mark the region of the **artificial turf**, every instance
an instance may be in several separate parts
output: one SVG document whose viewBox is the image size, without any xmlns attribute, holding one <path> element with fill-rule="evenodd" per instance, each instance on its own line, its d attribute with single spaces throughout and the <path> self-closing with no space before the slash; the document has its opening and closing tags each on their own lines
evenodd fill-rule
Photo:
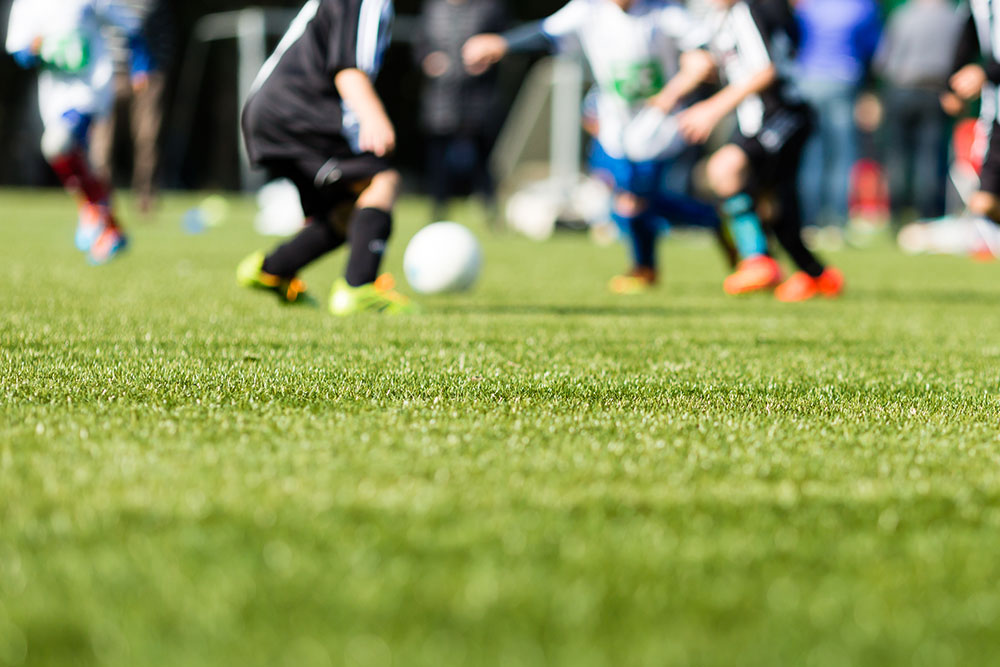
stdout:
<svg viewBox="0 0 1000 667">
<path fill-rule="evenodd" d="M 0 201 L 0 665 L 498 665 L 971 665 L 997 662 L 1000 639 L 1000 267 L 955 258 L 903 256 L 889 247 L 831 255 L 850 280 L 843 300 L 783 306 L 764 296 L 733 300 L 720 293 L 724 265 L 712 246 L 690 239 L 664 243 L 665 284 L 649 295 L 622 299 L 604 292 L 605 280 L 624 263 L 621 248 L 598 248 L 581 236 L 563 235 L 546 244 L 482 233 L 487 265 L 475 292 L 424 299 L 419 317 L 334 319 L 321 311 L 281 307 L 269 296 L 237 289 L 232 271 L 243 254 L 268 243 L 253 235 L 251 203 L 235 199 L 225 225 L 200 235 L 185 235 L 178 221 L 194 199 L 169 198 L 156 224 L 135 224 L 131 253 L 112 265 L 92 269 L 72 247 L 72 203 L 60 193 L 5 192 Z M 388 268 L 397 271 L 405 241 L 422 222 L 427 207 L 410 200 L 402 208 Z M 340 255 L 305 275 L 321 298 L 344 262 Z"/>
</svg>

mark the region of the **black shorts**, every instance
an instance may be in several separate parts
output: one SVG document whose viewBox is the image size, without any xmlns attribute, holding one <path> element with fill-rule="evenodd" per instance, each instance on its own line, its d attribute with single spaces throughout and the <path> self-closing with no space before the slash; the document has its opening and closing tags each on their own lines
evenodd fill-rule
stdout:
<svg viewBox="0 0 1000 667">
<path fill-rule="evenodd" d="M 391 168 L 389 160 L 370 153 L 354 153 L 343 135 L 298 135 L 285 122 L 269 115 L 266 107 L 256 98 L 252 98 L 244 111 L 242 122 L 245 142 L 251 159 L 254 164 L 265 169 L 271 179 L 285 178 L 293 182 L 298 190 L 305 216 L 326 220 L 330 213 L 344 204 L 354 202 L 364 184 L 377 174 Z"/>
<path fill-rule="evenodd" d="M 730 142 L 742 148 L 749 160 L 750 182 L 751 190 L 772 189 L 786 179 L 797 180 L 799 166 L 803 149 L 811 134 L 813 126 L 812 112 L 806 107 L 796 107 L 776 111 L 765 118 L 760 131 L 752 136 L 747 136 L 737 130 Z"/>
<path fill-rule="evenodd" d="M 297 158 L 287 157 L 262 160 L 258 165 L 266 170 L 269 181 L 282 178 L 290 180 L 298 190 L 304 214 L 309 218 L 327 221 L 332 212 L 344 205 L 355 201 L 366 183 L 377 174 L 391 168 L 387 161 L 370 153 L 350 155 L 342 158 L 321 156 L 303 151 L 303 155 Z"/>
<path fill-rule="evenodd" d="M 992 128 L 988 149 L 981 172 L 980 181 L 980 190 L 996 196 L 1000 196 L 1000 122 L 995 121 Z"/>
</svg>

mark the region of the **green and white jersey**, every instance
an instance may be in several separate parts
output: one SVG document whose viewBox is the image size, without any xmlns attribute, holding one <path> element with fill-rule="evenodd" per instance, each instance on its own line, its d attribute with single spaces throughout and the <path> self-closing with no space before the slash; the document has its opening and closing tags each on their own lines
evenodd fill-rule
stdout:
<svg viewBox="0 0 1000 667">
<path fill-rule="evenodd" d="M 39 77 L 39 97 L 41 117 L 47 123 L 58 121 L 67 111 L 75 111 L 85 115 L 102 115 L 109 109 L 112 101 L 113 63 L 102 32 L 106 26 L 115 25 L 130 33 L 138 30 L 138 22 L 132 11 L 113 0 L 14 0 L 9 17 L 6 48 L 11 53 L 30 51 L 36 42 L 41 41 L 40 57 L 43 64 Z"/>
<path fill-rule="evenodd" d="M 637 0 L 625 11 L 609 0 L 571 0 L 566 6 L 542 22 L 542 30 L 563 51 L 581 50 L 588 61 L 599 88 L 597 104 L 598 139 L 608 155 L 618 158 L 626 158 L 625 131 L 644 109 L 646 100 L 657 93 L 678 70 L 680 52 L 704 45 L 703 31 L 680 4 L 666 0 Z"/>
</svg>

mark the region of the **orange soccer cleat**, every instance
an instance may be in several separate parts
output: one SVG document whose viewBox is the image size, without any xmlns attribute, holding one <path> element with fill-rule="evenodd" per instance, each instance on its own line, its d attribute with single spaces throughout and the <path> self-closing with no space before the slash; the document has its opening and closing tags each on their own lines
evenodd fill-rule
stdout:
<svg viewBox="0 0 1000 667">
<path fill-rule="evenodd" d="M 803 272 L 797 272 L 775 290 L 775 296 L 777 300 L 788 303 L 805 301 L 818 296 L 823 296 L 827 298 L 835 298 L 843 292 L 844 286 L 844 277 L 837 269 L 828 268 L 818 278 L 814 278 Z"/>
<path fill-rule="evenodd" d="M 88 252 L 94 243 L 104 230 L 104 215 L 100 206 L 83 201 L 79 206 L 78 223 L 75 235 L 75 245 L 79 251 Z"/>
<path fill-rule="evenodd" d="M 88 261 L 94 265 L 101 265 L 106 264 L 119 255 L 125 250 L 128 244 L 128 240 L 119 228 L 115 225 L 106 223 L 88 250 Z"/>
<path fill-rule="evenodd" d="M 735 272 L 726 278 L 723 286 L 726 293 L 732 295 L 737 295 L 771 289 L 779 285 L 782 277 L 779 265 L 773 258 L 765 255 L 758 255 L 741 261 Z"/>
<path fill-rule="evenodd" d="M 611 292 L 622 295 L 633 295 L 645 293 L 657 284 L 658 280 L 658 274 L 657 270 L 651 267 L 647 267 L 637 266 L 629 272 L 625 274 L 613 277 L 609 282 L 608 287 Z"/>
</svg>

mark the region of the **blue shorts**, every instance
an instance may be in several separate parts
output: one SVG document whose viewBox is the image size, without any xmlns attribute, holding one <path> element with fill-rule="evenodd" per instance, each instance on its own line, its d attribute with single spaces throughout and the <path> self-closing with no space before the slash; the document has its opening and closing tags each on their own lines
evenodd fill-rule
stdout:
<svg viewBox="0 0 1000 667">
<path fill-rule="evenodd" d="M 61 116 L 69 128 L 74 140 L 82 147 L 86 148 L 89 143 L 89 135 L 94 119 L 92 115 L 83 113 L 74 109 L 66 112 Z"/>
<path fill-rule="evenodd" d="M 615 189 L 633 194 L 650 202 L 654 216 L 660 219 L 663 225 L 676 224 L 716 229 L 721 223 L 714 207 L 685 194 L 671 190 L 666 183 L 669 170 L 676 164 L 673 160 L 650 162 L 634 162 L 609 156 L 597 141 L 593 141 L 589 157 L 589 165 L 592 173 Z M 677 162 L 677 166 L 684 166 L 684 162 Z"/>
<path fill-rule="evenodd" d="M 671 161 L 633 162 L 624 158 L 615 158 L 609 155 L 597 141 L 593 140 L 588 161 L 591 171 L 598 177 L 612 185 L 616 190 L 630 193 L 639 197 L 649 199 L 660 193 L 663 189 L 664 176 Z"/>
</svg>

